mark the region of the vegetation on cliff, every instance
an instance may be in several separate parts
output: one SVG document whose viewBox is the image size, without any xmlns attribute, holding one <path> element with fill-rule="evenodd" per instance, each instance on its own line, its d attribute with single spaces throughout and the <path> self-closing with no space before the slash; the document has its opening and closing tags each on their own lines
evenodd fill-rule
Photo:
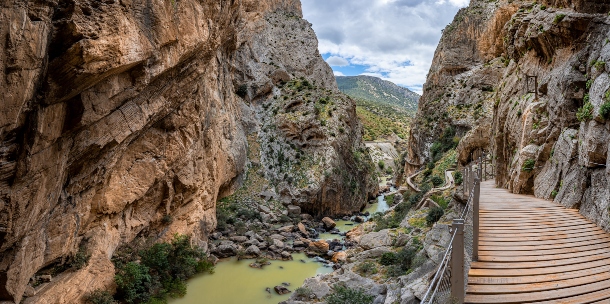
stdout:
<svg viewBox="0 0 610 304">
<path fill-rule="evenodd" d="M 117 286 L 117 292 L 114 298 L 122 302 L 131 303 L 166 303 L 168 297 L 174 298 L 184 296 L 186 292 L 186 280 L 198 273 L 206 272 L 213 273 L 214 266 L 207 258 L 202 248 L 192 246 L 190 237 L 183 235 L 175 235 L 171 242 L 165 242 L 150 244 L 150 241 L 142 240 L 130 245 L 124 246 L 117 251 L 113 259 L 116 269 L 115 282 Z M 102 293 L 97 292 L 94 299 L 107 296 Z"/>
</svg>

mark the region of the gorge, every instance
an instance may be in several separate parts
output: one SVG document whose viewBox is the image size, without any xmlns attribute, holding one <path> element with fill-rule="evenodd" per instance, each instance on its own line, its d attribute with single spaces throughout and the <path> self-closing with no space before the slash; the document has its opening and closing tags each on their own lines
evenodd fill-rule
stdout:
<svg viewBox="0 0 610 304">
<path fill-rule="evenodd" d="M 396 87 L 378 94 L 387 83 L 366 77 L 336 80 L 333 71 L 320 55 L 316 34 L 303 16 L 300 0 L 158 0 L 4 1 L 0 7 L 0 30 L 4 47 L 0 49 L 1 87 L 0 118 L 0 303 L 94 303 L 101 299 L 123 303 L 162 303 L 184 295 L 189 285 L 187 298 L 169 301 L 205 300 L 206 293 L 193 292 L 194 284 L 208 285 L 218 274 L 228 280 L 239 271 L 282 272 L 298 278 L 286 285 L 291 293 L 280 297 L 282 279 L 256 284 L 256 293 L 287 304 L 331 302 L 341 294 L 360 299 L 358 303 L 419 303 L 450 240 L 449 226 L 465 204 L 460 175 L 451 173 L 474 161 L 473 151 L 488 150 L 497 187 L 550 200 L 575 210 L 610 233 L 610 196 L 608 163 L 610 104 L 610 16 L 610 4 L 602 0 L 565 1 L 471 0 L 444 30 L 420 96 Z M 151 277 L 167 275 L 150 265 L 177 252 L 188 252 L 190 268 L 156 286 Z M 148 266 L 130 294 L 123 280 L 131 267 Z M 186 279 L 210 269 L 215 263 L 217 274 L 202 274 L 185 285 Z M 370 95 L 388 99 L 375 103 Z"/>
</svg>

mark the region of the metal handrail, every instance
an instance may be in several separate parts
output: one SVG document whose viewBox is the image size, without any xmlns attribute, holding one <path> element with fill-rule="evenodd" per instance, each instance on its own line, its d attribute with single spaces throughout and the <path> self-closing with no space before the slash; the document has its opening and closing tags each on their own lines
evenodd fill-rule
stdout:
<svg viewBox="0 0 610 304">
<path fill-rule="evenodd" d="M 444 274 L 449 264 L 449 258 L 451 254 L 453 246 L 452 245 L 458 229 L 453 229 L 453 233 L 446 250 L 444 255 L 434 276 L 421 302 L 422 304 L 433 303 L 436 294 L 440 286 L 440 282 L 442 278 L 442 274 Z M 461 219 L 465 219 L 470 209 L 470 205 L 472 204 L 475 190 L 474 186 L 470 192 L 468 200 L 461 215 Z M 431 291 L 433 293 L 430 295 Z"/>
</svg>

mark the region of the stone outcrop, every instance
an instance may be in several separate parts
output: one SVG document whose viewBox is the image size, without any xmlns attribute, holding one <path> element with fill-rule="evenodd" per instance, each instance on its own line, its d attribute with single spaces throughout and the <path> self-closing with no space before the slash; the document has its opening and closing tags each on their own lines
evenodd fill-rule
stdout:
<svg viewBox="0 0 610 304">
<path fill-rule="evenodd" d="M 215 211 L 217 199 L 231 194 L 243 180 L 246 170 L 252 167 L 247 151 L 253 143 L 261 142 L 276 154 L 262 152 L 259 158 L 266 169 L 263 174 L 278 181 L 277 197 L 313 214 L 348 213 L 361 207 L 375 190 L 370 181 L 354 103 L 341 95 L 328 99 L 335 114 L 314 114 L 308 119 L 293 120 L 288 113 L 294 106 L 293 89 L 283 84 L 308 81 L 312 86 L 311 93 L 320 99 L 338 93 L 332 72 L 317 52 L 317 40 L 310 24 L 302 19 L 299 0 L 229 1 L 115 1 L 64 0 L 58 2 L 4 3 L 0 6 L 0 30 L 5 46 L 0 52 L 0 89 L 3 93 L 0 115 L 0 300 L 21 302 L 29 280 L 40 270 L 62 265 L 82 247 L 92 257 L 86 266 L 77 270 L 63 272 L 25 299 L 25 303 L 77 303 L 88 291 L 111 288 L 115 271 L 110 259 L 117 247 L 141 235 L 164 239 L 176 233 L 192 234 L 195 245 L 206 247 L 207 234 L 216 226 Z M 301 155 L 326 159 L 318 174 L 286 166 L 288 176 L 268 166 L 278 160 L 278 152 L 291 144 L 300 148 Z M 314 113 L 317 104 L 302 103 L 303 111 Z M 298 151 L 294 149 L 284 159 L 292 160 Z M 301 175 L 305 184 L 293 183 Z"/>
<path fill-rule="evenodd" d="M 461 10 L 445 30 L 434 57 L 410 140 L 410 151 L 405 170 L 412 171 L 429 161 L 429 148 L 437 136 L 448 126 L 454 127 L 461 138 L 458 148 L 459 162 L 465 164 L 471 161 L 471 151 L 481 148 L 491 151 L 496 167 L 496 181 L 498 186 L 507 188 L 516 193 L 525 193 L 556 201 L 570 208 L 579 208 L 581 213 L 605 229 L 610 229 L 607 203 L 610 199 L 608 187 L 605 183 L 608 177 L 608 141 L 610 134 L 608 119 L 600 112 L 603 105 L 610 106 L 610 80 L 607 63 L 610 59 L 609 31 L 610 27 L 610 3 L 595 0 L 561 1 L 471 1 L 470 6 Z"/>
</svg>

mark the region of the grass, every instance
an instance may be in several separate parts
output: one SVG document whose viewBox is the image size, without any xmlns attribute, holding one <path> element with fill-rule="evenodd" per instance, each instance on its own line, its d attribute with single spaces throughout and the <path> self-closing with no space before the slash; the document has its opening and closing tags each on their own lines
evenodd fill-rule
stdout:
<svg viewBox="0 0 610 304">
<path fill-rule="evenodd" d="M 530 172 L 534 170 L 535 162 L 535 160 L 531 159 L 527 159 L 524 163 L 522 167 L 522 171 L 526 172 Z"/>
<path fill-rule="evenodd" d="M 349 288 L 344 286 L 339 285 L 334 287 L 334 291 L 326 297 L 326 304 L 372 304 L 374 300 L 374 296 L 366 293 L 365 290 L 360 288 L 356 289 Z"/>
<path fill-rule="evenodd" d="M 365 276 L 369 276 L 377 273 L 378 271 L 376 264 L 370 261 L 368 261 L 359 265 L 356 269 L 358 273 Z"/>
<path fill-rule="evenodd" d="M 593 119 L 593 111 L 594 107 L 593 106 L 588 100 L 588 98 L 585 98 L 587 99 L 584 105 L 580 108 L 578 110 L 576 114 L 577 118 L 580 122 L 584 122 Z M 587 96 L 588 97 L 588 93 Z"/>
<path fill-rule="evenodd" d="M 405 139 L 408 137 L 410 128 L 409 128 L 412 118 L 412 114 L 405 110 L 400 108 L 365 100 L 357 99 L 356 101 L 357 107 L 356 109 L 358 117 L 362 123 L 364 128 L 364 141 L 373 141 L 395 134 L 400 138 Z"/>
<path fill-rule="evenodd" d="M 554 17 L 553 23 L 556 24 L 560 23 L 566 16 L 565 14 L 556 14 L 555 19 Z"/>
</svg>

